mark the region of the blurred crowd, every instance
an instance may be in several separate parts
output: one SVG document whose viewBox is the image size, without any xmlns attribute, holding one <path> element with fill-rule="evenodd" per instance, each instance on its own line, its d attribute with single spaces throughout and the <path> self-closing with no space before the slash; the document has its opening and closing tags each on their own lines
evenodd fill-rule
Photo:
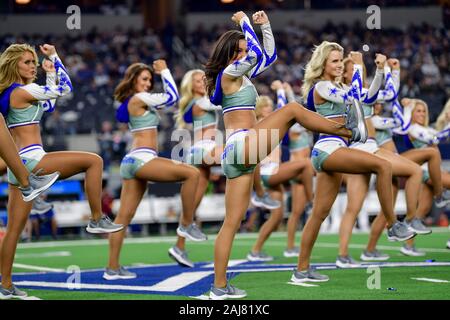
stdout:
<svg viewBox="0 0 450 320">
<path fill-rule="evenodd" d="M 422 6 L 439 5 L 446 2 L 442 0 L 330 0 L 326 1 L 312 0 L 301 1 L 295 0 L 258 0 L 254 1 L 242 0 L 235 0 L 228 3 L 224 3 L 220 0 L 201 1 L 195 0 L 182 0 L 181 3 L 185 11 L 196 12 L 220 11 L 255 10 L 286 9 L 284 10 L 309 8 L 312 9 L 345 9 L 366 7 L 373 4 L 384 7 L 413 6 Z M 83 12 L 92 13 L 97 13 L 113 15 L 124 15 L 132 13 L 139 13 L 143 0 L 80 0 L 75 3 L 82 8 Z M 65 12 L 67 7 L 74 4 L 72 0 L 62 0 L 58 1 L 46 0 L 39 0 L 23 5 L 15 1 L 5 2 L 0 7 L 1 11 L 12 13 L 58 13 Z"/>
</svg>

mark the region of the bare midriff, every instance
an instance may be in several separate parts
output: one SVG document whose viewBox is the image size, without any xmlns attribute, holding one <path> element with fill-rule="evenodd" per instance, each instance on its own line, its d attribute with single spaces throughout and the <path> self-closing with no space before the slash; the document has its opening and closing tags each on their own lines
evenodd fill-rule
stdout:
<svg viewBox="0 0 450 320">
<path fill-rule="evenodd" d="M 158 133 L 156 128 L 154 129 L 147 129 L 139 131 L 133 132 L 132 131 L 133 139 L 132 145 L 131 149 L 142 148 L 151 148 L 155 150 L 156 152 L 158 149 L 158 139 L 157 137 Z"/>
<path fill-rule="evenodd" d="M 29 124 L 31 125 L 26 125 L 13 128 L 10 129 L 11 134 L 19 150 L 29 145 L 38 144 L 42 145 L 42 140 L 40 132 L 40 128 L 39 124 Z"/>
</svg>

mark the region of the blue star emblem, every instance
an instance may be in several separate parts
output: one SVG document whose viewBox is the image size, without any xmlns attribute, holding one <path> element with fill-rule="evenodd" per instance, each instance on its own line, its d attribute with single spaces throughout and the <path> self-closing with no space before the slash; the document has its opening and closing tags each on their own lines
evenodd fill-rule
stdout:
<svg viewBox="0 0 450 320">
<path fill-rule="evenodd" d="M 46 94 L 49 90 L 50 92 L 50 89 L 47 85 L 45 86 L 44 87 L 44 94 Z"/>
<path fill-rule="evenodd" d="M 347 95 L 345 94 L 341 95 L 342 98 L 344 103 L 347 103 L 348 99 Z"/>
<path fill-rule="evenodd" d="M 329 88 L 329 93 L 330 97 L 332 95 L 337 96 L 337 88 Z"/>
</svg>

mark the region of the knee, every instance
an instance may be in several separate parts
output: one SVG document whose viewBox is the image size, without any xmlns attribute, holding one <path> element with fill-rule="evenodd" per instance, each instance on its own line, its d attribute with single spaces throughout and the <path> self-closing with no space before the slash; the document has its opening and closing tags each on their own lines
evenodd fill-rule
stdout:
<svg viewBox="0 0 450 320">
<path fill-rule="evenodd" d="M 356 217 L 361 209 L 361 205 L 360 207 L 357 203 L 352 202 L 348 202 L 348 205 L 344 214 L 344 217 L 350 218 L 351 217 Z"/>
<path fill-rule="evenodd" d="M 125 231 L 126 229 L 131 222 L 135 214 L 135 212 L 131 213 L 133 214 L 120 214 L 120 212 L 114 220 L 114 223 L 118 224 L 122 224 L 124 228 Z"/>
<path fill-rule="evenodd" d="M 187 179 L 194 179 L 198 180 L 200 177 L 200 175 L 201 173 L 199 169 L 193 166 L 189 166 L 187 170 L 186 171 L 186 175 Z"/>
<path fill-rule="evenodd" d="M 319 221 L 321 224 L 328 216 L 329 211 L 330 213 L 331 208 L 314 208 L 314 205 L 313 208 L 312 213 L 310 219 L 315 219 Z"/>
<path fill-rule="evenodd" d="M 6 235 L 12 237 L 18 241 L 19 237 L 24 229 L 28 218 L 28 216 L 25 217 L 21 219 L 19 219 L 16 217 L 13 223 L 8 223 L 6 230 Z"/>
<path fill-rule="evenodd" d="M 435 159 L 439 159 L 441 158 L 440 151 L 436 148 L 429 147 L 428 149 L 427 147 L 427 151 L 430 157 L 430 158 Z"/>
<path fill-rule="evenodd" d="M 283 107 L 284 108 L 285 108 L 294 114 L 298 112 L 302 112 L 306 111 L 306 110 L 303 105 L 300 104 L 296 102 L 290 102 Z"/>
<path fill-rule="evenodd" d="M 226 217 L 223 224 L 224 230 L 231 230 L 228 232 L 233 232 L 234 234 L 238 232 L 240 228 L 241 222 L 243 220 L 239 219 L 235 219 L 227 217 Z"/>
<path fill-rule="evenodd" d="M 307 159 L 307 164 L 306 169 L 308 173 L 311 177 L 314 176 L 314 168 L 310 159 Z"/>
<path fill-rule="evenodd" d="M 392 176 L 392 164 L 388 161 L 380 158 L 379 160 L 378 158 L 374 166 L 377 173 L 391 174 Z"/>
<path fill-rule="evenodd" d="M 308 159 L 304 158 L 300 159 L 295 161 L 297 161 L 297 169 L 307 170 L 309 166 L 308 165 Z"/>
<path fill-rule="evenodd" d="M 271 214 L 271 216 L 273 220 L 274 227 L 276 227 L 282 222 L 283 216 L 283 212 L 275 212 Z"/>
<path fill-rule="evenodd" d="M 90 156 L 89 161 L 90 159 L 91 166 L 99 167 L 103 167 L 103 160 L 99 155 L 92 153 Z"/>
<path fill-rule="evenodd" d="M 418 177 L 422 178 L 423 174 L 423 170 L 422 169 L 419 165 L 414 165 L 411 170 L 412 171 L 412 175 Z"/>
</svg>

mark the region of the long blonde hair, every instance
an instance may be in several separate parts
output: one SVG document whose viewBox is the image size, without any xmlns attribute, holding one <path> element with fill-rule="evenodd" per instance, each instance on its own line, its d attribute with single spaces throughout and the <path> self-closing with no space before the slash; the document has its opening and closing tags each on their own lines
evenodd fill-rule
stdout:
<svg viewBox="0 0 450 320">
<path fill-rule="evenodd" d="M 426 115 L 425 119 L 425 123 L 424 126 L 428 127 L 429 125 L 429 111 L 427 103 L 423 100 L 419 99 L 411 99 L 412 101 L 412 106 L 413 106 L 412 110 L 412 114 L 414 114 L 414 112 L 416 109 L 418 104 L 422 104 L 424 106 Z M 413 121 L 413 119 L 410 120 Z"/>
<path fill-rule="evenodd" d="M 35 49 L 31 46 L 27 44 L 12 44 L 1 54 L 0 59 L 0 93 L 2 92 L 12 84 L 15 82 L 21 82 L 21 77 L 18 68 L 18 63 L 21 57 L 25 52 L 29 52 L 33 54 L 36 66 L 38 66 L 38 58 Z M 36 79 L 36 77 L 28 82 L 30 83 Z"/>
<path fill-rule="evenodd" d="M 448 121 L 446 119 L 446 113 L 449 112 L 450 112 L 450 98 L 446 103 L 442 111 L 438 117 L 436 123 L 436 129 L 439 131 L 443 130 L 446 125 L 446 124 Z"/>
<path fill-rule="evenodd" d="M 273 103 L 272 99 L 268 96 L 264 95 L 260 95 L 256 100 L 255 108 L 255 112 L 257 119 L 260 119 L 261 115 L 261 109 L 267 104 L 271 105 L 273 110 Z"/>
<path fill-rule="evenodd" d="M 176 117 L 176 121 L 179 128 L 183 128 L 186 124 L 183 119 L 183 115 L 185 110 L 189 103 L 194 97 L 192 84 L 194 75 L 199 73 L 204 75 L 204 71 L 200 69 L 194 69 L 188 71 L 184 76 L 181 82 L 180 90 L 181 92 L 181 97 L 179 103 L 179 108 L 178 112 L 175 117 Z"/>
<path fill-rule="evenodd" d="M 313 86 L 317 82 L 322 78 L 324 72 L 326 61 L 331 51 L 337 50 L 343 53 L 344 51 L 343 47 L 337 43 L 333 42 L 323 41 L 319 46 L 315 46 L 312 56 L 310 60 L 307 64 L 305 69 L 305 73 L 304 82 L 302 88 L 302 94 L 305 102 L 307 100 L 309 91 Z"/>
</svg>

